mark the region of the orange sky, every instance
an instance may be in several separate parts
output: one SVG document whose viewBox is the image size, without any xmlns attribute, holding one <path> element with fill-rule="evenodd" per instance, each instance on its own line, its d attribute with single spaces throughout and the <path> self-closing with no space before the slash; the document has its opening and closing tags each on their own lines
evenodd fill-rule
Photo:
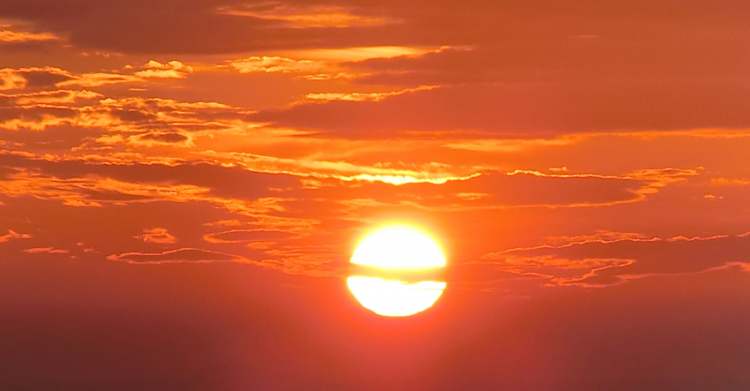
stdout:
<svg viewBox="0 0 750 391">
<path fill-rule="evenodd" d="M 101 1 L 2 0 L 0 7 L 0 304 L 1 389 L 411 389 L 748 389 L 750 378 L 744 364 L 749 355 L 750 187 L 750 8 L 745 1 L 415 1 L 237 1 L 233 0 Z M 426 226 L 446 248 L 448 289 L 434 309 L 409 319 L 382 319 L 361 309 L 346 291 L 344 280 L 355 241 L 370 227 L 392 219 Z"/>
</svg>

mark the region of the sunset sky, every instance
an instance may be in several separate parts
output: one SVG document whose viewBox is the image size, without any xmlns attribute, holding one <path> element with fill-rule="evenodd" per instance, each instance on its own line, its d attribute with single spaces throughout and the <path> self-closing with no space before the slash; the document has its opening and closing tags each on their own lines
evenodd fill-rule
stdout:
<svg viewBox="0 0 750 391">
<path fill-rule="evenodd" d="M 0 390 L 553 390 L 750 390 L 750 2 L 737 0 L 627 1 L 458 1 L 0 0 Z M 421 227 L 445 252 L 444 293 L 433 307 L 412 317 L 382 317 L 363 308 L 346 288 L 356 243 L 373 228 L 394 222 Z"/>
</svg>

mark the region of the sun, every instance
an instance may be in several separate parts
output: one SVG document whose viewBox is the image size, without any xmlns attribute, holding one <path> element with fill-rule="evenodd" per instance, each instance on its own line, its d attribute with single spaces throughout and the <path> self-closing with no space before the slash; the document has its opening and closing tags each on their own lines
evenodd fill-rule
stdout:
<svg viewBox="0 0 750 391">
<path fill-rule="evenodd" d="M 392 225 L 377 229 L 364 237 L 357 246 L 351 258 L 351 264 L 359 269 L 347 278 L 347 286 L 353 295 L 362 306 L 378 315 L 400 317 L 413 315 L 432 307 L 441 296 L 446 287 L 446 282 L 425 277 L 440 271 L 446 267 L 446 258 L 441 248 L 431 236 L 416 228 L 404 225 Z"/>
</svg>

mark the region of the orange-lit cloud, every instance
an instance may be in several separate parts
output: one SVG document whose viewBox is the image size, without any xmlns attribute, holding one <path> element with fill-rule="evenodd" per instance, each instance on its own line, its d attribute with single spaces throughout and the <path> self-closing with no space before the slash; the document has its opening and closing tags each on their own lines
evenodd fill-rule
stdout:
<svg viewBox="0 0 750 391">
<path fill-rule="evenodd" d="M 467 131 L 482 135 L 510 138 L 517 137 L 540 137 L 564 134 L 609 131 L 676 130 L 703 128 L 747 128 L 750 117 L 746 117 L 747 109 L 739 98 L 744 94 L 743 87 L 719 84 L 708 84 L 699 89 L 677 83 L 668 90 L 655 90 L 647 83 L 629 83 L 609 82 L 584 85 L 575 83 L 501 84 L 475 84 L 428 89 L 397 95 L 378 101 L 333 101 L 325 103 L 303 103 L 289 108 L 258 113 L 253 119 L 279 126 L 316 130 L 345 137 L 386 138 L 394 134 L 405 136 L 411 133 L 444 131 Z M 647 117 L 635 115 L 640 112 L 652 113 Z M 611 105 L 617 109 L 607 109 L 602 105 Z M 469 106 L 462 102 L 475 102 Z"/>
<path fill-rule="evenodd" d="M 147 243 L 166 244 L 172 244 L 177 242 L 177 238 L 168 232 L 167 228 L 157 227 L 154 228 L 144 229 L 142 233 L 134 237 L 143 241 Z"/>
<path fill-rule="evenodd" d="M 217 12 L 224 15 L 241 16 L 263 19 L 273 22 L 279 22 L 292 28 L 317 28 L 330 27 L 339 28 L 376 26 L 396 22 L 387 18 L 355 14 L 345 7 L 339 6 L 311 5 L 313 6 L 292 5 L 284 4 L 284 2 L 267 2 L 255 5 L 247 4 L 241 6 L 233 6 L 220 7 Z"/>
<path fill-rule="evenodd" d="M 8 90 L 19 89 L 25 87 L 26 83 L 26 79 L 21 76 L 17 74 L 11 69 L 6 68 L 1 70 L 0 71 L 0 90 Z"/>
<path fill-rule="evenodd" d="M 244 258 L 234 255 L 193 248 L 183 248 L 179 249 L 155 253 L 146 253 L 132 252 L 107 256 L 107 260 L 125 262 L 133 264 L 162 264 L 171 263 L 194 262 L 200 263 L 211 262 L 235 262 L 242 261 Z"/>
<path fill-rule="evenodd" d="M 235 229 L 231 230 L 209 233 L 203 236 L 203 238 L 206 242 L 213 243 L 240 243 L 261 242 L 265 242 L 271 239 L 285 238 L 289 236 L 289 232 L 279 231 L 272 231 L 260 229 Z"/>
<path fill-rule="evenodd" d="M 59 39 L 59 38 L 52 34 L 48 33 L 29 33 L 6 30 L 0 30 L 0 42 L 10 42 L 14 43 L 19 42 L 26 42 L 53 41 Z"/>
<path fill-rule="evenodd" d="M 33 32 L 15 31 L 10 28 L 13 26 L 0 26 L 0 43 L 17 43 L 40 42 L 55 41 L 61 39 L 52 33 L 44 32 L 37 33 Z"/>
<path fill-rule="evenodd" d="M 51 247 L 33 247 L 35 248 L 30 248 L 23 250 L 24 253 L 31 254 L 68 254 L 69 252 L 68 250 Z"/>
<path fill-rule="evenodd" d="M 6 68 L 0 69 L 0 90 L 18 90 L 26 88 L 44 87 L 48 87 L 72 78 L 72 74 L 63 69 L 55 67 L 24 67 L 20 68 Z"/>
<path fill-rule="evenodd" d="M 12 230 L 8 230 L 6 234 L 0 235 L 0 243 L 2 243 L 17 239 L 27 239 L 31 238 L 31 235 L 18 233 Z"/>
<path fill-rule="evenodd" d="M 323 66 L 322 64 L 308 60 L 297 60 L 283 57 L 267 56 L 255 56 L 242 59 L 235 60 L 231 62 L 231 66 L 238 71 L 242 73 L 254 73 L 258 72 L 265 73 L 315 73 L 319 72 Z"/>
<path fill-rule="evenodd" d="M 164 63 L 153 60 L 149 60 L 143 67 L 143 69 L 135 72 L 134 75 L 145 78 L 155 78 L 178 79 L 186 77 L 188 74 L 193 72 L 193 68 L 179 61 L 174 60 Z"/>
<path fill-rule="evenodd" d="M 484 258 L 500 270 L 540 279 L 551 285 L 568 285 L 588 287 L 604 287 L 646 277 L 667 274 L 699 273 L 734 264 L 750 262 L 746 250 L 750 242 L 750 234 L 720 235 L 705 237 L 689 237 L 679 236 L 668 238 L 632 236 L 632 234 L 618 235 L 609 235 L 607 240 L 596 238 L 580 241 L 574 237 L 569 244 L 557 245 L 543 245 L 538 247 L 514 249 L 501 252 L 487 254 Z"/>
<path fill-rule="evenodd" d="M 113 84 L 132 83 L 140 81 L 141 79 L 132 75 L 102 72 L 97 72 L 95 73 L 84 73 L 77 76 L 74 79 L 65 81 L 58 83 L 58 86 L 63 87 L 77 87 L 88 88 L 104 86 Z"/>
</svg>

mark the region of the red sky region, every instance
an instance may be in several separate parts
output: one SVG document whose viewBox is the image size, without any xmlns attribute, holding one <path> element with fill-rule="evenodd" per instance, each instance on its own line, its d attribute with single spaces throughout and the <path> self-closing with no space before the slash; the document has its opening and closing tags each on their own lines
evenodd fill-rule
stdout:
<svg viewBox="0 0 750 391">
<path fill-rule="evenodd" d="M 276 389 L 408 390 L 505 389 L 521 390 L 748 389 L 750 266 L 750 103 L 749 5 L 742 1 L 459 1 L 112 1 L 3 0 L 0 4 L 0 269 L 0 389 L 215 390 Z M 447 250 L 447 291 L 435 307 L 412 318 L 389 319 L 366 312 L 346 290 L 347 261 L 356 241 L 370 227 L 394 219 L 426 226 Z"/>
</svg>

